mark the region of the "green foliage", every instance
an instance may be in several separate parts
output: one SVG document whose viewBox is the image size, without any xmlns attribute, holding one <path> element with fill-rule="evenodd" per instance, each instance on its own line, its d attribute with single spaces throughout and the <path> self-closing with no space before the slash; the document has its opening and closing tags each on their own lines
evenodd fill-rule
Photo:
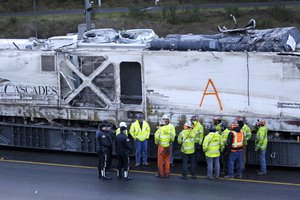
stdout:
<svg viewBox="0 0 300 200">
<path fill-rule="evenodd" d="M 234 15 L 236 17 L 240 17 L 241 15 L 241 10 L 237 7 L 226 7 L 224 8 L 226 16 L 230 16 L 230 14 Z"/>
<path fill-rule="evenodd" d="M 140 11 L 142 8 L 138 6 L 134 5 L 130 5 L 128 8 L 129 12 L 128 11 L 128 16 L 132 18 L 140 17 L 141 15 L 141 11 Z"/>
<path fill-rule="evenodd" d="M 170 4 L 172 5 L 165 6 L 162 11 L 163 20 L 164 18 L 168 23 L 173 24 L 177 24 L 178 22 L 177 5 L 175 4 Z"/>
<path fill-rule="evenodd" d="M 195 6 L 191 9 L 187 9 L 185 14 L 186 15 L 182 17 L 180 21 L 184 23 L 190 23 L 200 21 L 201 17 L 201 13 L 199 7 L 197 6 Z"/>
<path fill-rule="evenodd" d="M 286 21 L 290 21 L 291 19 L 295 17 L 293 13 L 289 11 L 289 8 L 288 10 L 284 4 L 282 4 L 278 3 L 273 6 L 268 8 L 269 13 L 272 18 L 282 22 Z"/>
<path fill-rule="evenodd" d="M 32 0 L 9 0 L 6 2 L 2 3 L 2 5 L 4 8 L 6 12 L 20 12 L 28 10 L 33 10 Z"/>
<path fill-rule="evenodd" d="M 183 34 L 187 33 L 216 34 L 216 25 L 225 25 L 228 27 L 232 27 L 232 19 L 228 16 L 231 12 L 237 19 L 239 24 L 244 25 L 249 19 L 254 18 L 257 23 L 257 29 L 288 26 L 295 26 L 300 29 L 300 22 L 299 7 L 295 7 L 291 8 L 283 5 L 278 5 L 268 8 L 259 7 L 251 9 L 239 9 L 234 7 L 223 9 L 203 9 L 196 5 L 190 9 L 178 9 L 179 5 L 177 0 L 173 0 L 173 4 L 167 4 L 168 0 L 165 1 L 161 0 L 160 5 L 165 7 L 159 12 L 140 12 L 141 4 L 137 4 L 130 6 L 128 13 L 121 13 L 101 14 L 92 15 L 93 21 L 97 28 L 109 27 L 118 29 L 125 28 L 152 28 L 158 35 L 163 36 L 172 33 L 178 33 Z M 45 38 L 55 35 L 64 35 L 70 32 L 76 32 L 78 24 L 83 23 L 85 20 L 83 13 L 79 15 L 57 15 L 37 16 L 38 28 L 38 33 L 40 37 Z M 35 28 L 34 23 L 35 18 L 32 16 L 15 16 L 11 17 L 0 17 L 0 37 L 5 38 L 27 38 L 33 36 Z M 36 0 L 37 6 L 37 10 L 54 9 L 69 9 L 64 0 L 60 0 L 61 4 L 57 4 L 58 0 Z M 19 11 L 32 11 L 32 0 L 5 0 L 0 6 L 8 5 L 7 2 L 12 2 L 11 6 L 17 10 L 21 8 L 28 9 Z M 112 4 L 128 2 L 133 3 L 133 0 L 117 0 L 113 1 L 103 0 L 103 6 L 111 2 Z M 72 3 L 76 2 L 82 4 L 76 6 L 83 8 L 83 0 L 66 0 L 66 2 Z M 137 2 L 141 3 L 145 0 L 140 0 Z M 7 10 L 0 12 L 11 12 Z M 184 1 L 185 5 L 188 1 Z M 95 2 L 94 8 L 97 6 Z M 226 20 L 223 19 L 226 15 Z"/>
<path fill-rule="evenodd" d="M 263 19 L 258 21 L 256 26 L 258 27 L 256 28 L 262 29 L 266 29 L 272 27 L 273 27 L 273 25 L 274 23 L 272 19 L 266 18 L 268 19 Z"/>
<path fill-rule="evenodd" d="M 18 21 L 17 18 L 13 17 L 10 17 L 8 21 L 10 25 L 15 25 L 17 22 Z"/>
</svg>

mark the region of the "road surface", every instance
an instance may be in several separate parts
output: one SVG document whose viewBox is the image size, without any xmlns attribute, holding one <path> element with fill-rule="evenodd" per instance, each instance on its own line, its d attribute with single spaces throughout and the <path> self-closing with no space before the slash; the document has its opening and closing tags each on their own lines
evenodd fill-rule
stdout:
<svg viewBox="0 0 300 200">
<path fill-rule="evenodd" d="M 97 171 L 95 165 L 96 160 L 94 155 L 84 155 L 60 154 L 57 152 L 46 153 L 13 151 L 0 149 L 0 153 L 1 157 L 0 162 L 0 189 L 1 199 L 6 200 L 32 200 L 36 199 L 43 200 L 107 200 L 129 200 L 166 199 L 179 200 L 204 199 L 208 200 L 213 199 L 247 199 L 251 200 L 256 199 L 299 199 L 300 195 L 300 173 L 298 169 L 283 170 L 277 169 L 269 169 L 269 175 L 262 177 L 258 177 L 254 172 L 255 170 L 250 167 L 246 170 L 245 178 L 228 180 L 224 179 L 218 180 L 209 180 L 205 179 L 205 165 L 198 166 L 198 178 L 195 180 L 192 179 L 184 180 L 179 179 L 181 166 L 179 161 L 172 170 L 172 176 L 168 179 L 160 179 L 155 177 L 155 162 L 151 163 L 152 167 L 136 168 L 131 171 L 131 176 L 135 179 L 131 181 L 118 180 L 115 175 L 111 181 L 104 181 L 97 178 Z"/>
</svg>

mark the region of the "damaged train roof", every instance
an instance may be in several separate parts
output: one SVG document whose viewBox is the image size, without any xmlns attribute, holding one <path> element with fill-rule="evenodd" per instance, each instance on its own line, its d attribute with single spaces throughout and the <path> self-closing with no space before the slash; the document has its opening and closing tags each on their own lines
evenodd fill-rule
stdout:
<svg viewBox="0 0 300 200">
<path fill-rule="evenodd" d="M 180 35 L 176 34 L 166 36 L 166 38 L 155 39 L 151 41 L 150 50 L 161 50 L 159 49 L 185 51 L 190 50 L 213 51 L 247 51 L 270 52 L 288 52 L 295 51 L 297 47 L 300 43 L 300 34 L 297 28 L 293 27 L 287 27 L 285 28 L 279 28 L 259 30 L 252 30 L 242 31 L 242 29 L 239 29 L 235 32 L 227 32 L 214 35 L 192 35 L 194 34 Z"/>
<path fill-rule="evenodd" d="M 65 36 L 58 36 L 43 40 L 39 40 L 35 38 L 23 39 L 0 39 L 0 49 L 38 50 L 55 50 L 64 48 L 71 49 L 83 48 L 112 49 L 128 49 L 151 50 L 155 51 L 160 50 L 187 51 L 191 50 L 200 51 L 218 51 L 222 52 L 227 51 L 240 51 L 275 52 L 293 52 L 300 48 L 300 35 L 299 30 L 295 27 L 274 28 L 272 29 L 254 30 L 245 28 L 227 29 L 221 28 L 219 26 L 220 33 L 213 35 L 176 34 L 172 34 L 168 35 L 164 38 L 160 38 L 150 29 L 134 29 L 122 31 L 118 31 L 114 29 L 94 29 L 84 33 L 83 38 L 84 39 L 78 40 L 78 35 L 76 34 Z"/>
</svg>

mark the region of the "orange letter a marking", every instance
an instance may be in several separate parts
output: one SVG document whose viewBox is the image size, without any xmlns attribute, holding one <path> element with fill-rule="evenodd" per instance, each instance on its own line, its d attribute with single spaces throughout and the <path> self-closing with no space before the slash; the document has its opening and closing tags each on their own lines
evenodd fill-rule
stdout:
<svg viewBox="0 0 300 200">
<path fill-rule="evenodd" d="M 200 103 L 200 107 L 201 107 L 205 96 L 208 95 L 215 95 L 218 101 L 221 112 L 223 110 L 221 102 L 217 91 L 214 85 L 214 84 L 210 78 L 208 81 L 205 89 Z M 211 85 L 213 89 L 213 92 L 208 92 L 207 89 L 208 91 L 208 86 Z"/>
</svg>

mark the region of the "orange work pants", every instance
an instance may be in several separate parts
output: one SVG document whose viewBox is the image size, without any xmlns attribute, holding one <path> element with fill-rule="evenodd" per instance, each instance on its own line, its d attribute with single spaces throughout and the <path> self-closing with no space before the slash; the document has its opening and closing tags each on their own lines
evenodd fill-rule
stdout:
<svg viewBox="0 0 300 200">
<path fill-rule="evenodd" d="M 157 154 L 158 162 L 158 173 L 159 177 L 169 177 L 170 175 L 170 151 L 167 153 L 164 152 L 164 147 L 158 145 L 158 156 Z"/>
</svg>

